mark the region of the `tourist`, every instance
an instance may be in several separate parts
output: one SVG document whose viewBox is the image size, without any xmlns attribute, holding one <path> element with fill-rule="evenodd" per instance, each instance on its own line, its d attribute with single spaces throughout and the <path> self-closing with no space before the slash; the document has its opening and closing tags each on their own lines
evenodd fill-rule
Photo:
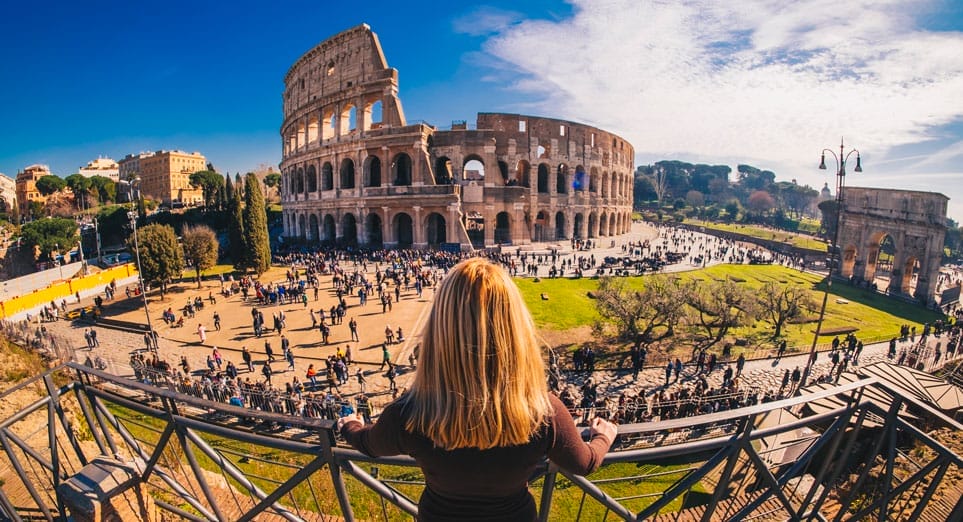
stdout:
<svg viewBox="0 0 963 522">
<path fill-rule="evenodd" d="M 419 503 L 419 520 L 455 519 L 469 510 L 475 519 L 536 520 L 536 505 L 528 489 L 528 479 L 546 455 L 561 468 L 581 476 L 597 469 L 617 433 L 616 425 L 596 417 L 590 426 L 591 442 L 584 443 L 566 407 L 547 389 L 544 366 L 532 319 L 509 273 L 486 260 L 476 258 L 456 265 L 440 286 L 422 336 L 421 360 L 411 390 L 385 408 L 376 424 L 365 426 L 359 414 L 348 415 L 337 421 L 339 430 L 351 444 L 370 457 L 405 453 L 413 456 L 425 473 L 426 484 Z M 464 301 L 480 303 L 478 307 L 461 306 Z"/>
</svg>

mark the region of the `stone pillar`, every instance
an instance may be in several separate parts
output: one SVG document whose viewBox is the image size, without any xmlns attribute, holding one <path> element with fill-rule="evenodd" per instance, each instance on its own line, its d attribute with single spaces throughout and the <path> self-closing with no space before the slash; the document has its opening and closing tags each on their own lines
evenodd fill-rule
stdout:
<svg viewBox="0 0 963 522">
<path fill-rule="evenodd" d="M 76 522 L 102 522 L 120 520 L 136 520 L 148 522 L 155 522 L 159 520 L 153 499 L 148 493 L 146 483 L 142 482 L 135 463 L 127 463 L 101 456 L 94 459 L 76 474 L 60 484 L 56 492 L 70 513 L 71 519 Z"/>
<path fill-rule="evenodd" d="M 427 247 L 427 240 L 425 228 L 422 222 L 422 217 L 423 207 L 419 206 L 414 206 L 413 209 L 415 214 L 412 218 L 412 247 L 415 249 L 423 249 Z"/>
</svg>

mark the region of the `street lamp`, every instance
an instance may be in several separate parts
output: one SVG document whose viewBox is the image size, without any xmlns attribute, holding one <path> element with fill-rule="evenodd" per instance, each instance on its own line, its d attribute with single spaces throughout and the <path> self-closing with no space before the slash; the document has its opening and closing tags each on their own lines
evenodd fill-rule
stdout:
<svg viewBox="0 0 963 522">
<path fill-rule="evenodd" d="M 806 384 L 811 374 L 816 357 L 816 349 L 825 315 L 828 299 L 831 288 L 834 268 L 838 265 L 841 270 L 842 256 L 838 243 L 844 205 L 843 190 L 845 185 L 846 163 L 852 154 L 856 154 L 856 162 L 855 172 L 862 172 L 860 153 L 857 149 L 853 149 L 846 153 L 844 143 L 841 137 L 839 156 L 832 150 L 827 148 L 822 151 L 819 169 L 826 170 L 825 153 L 829 152 L 836 161 L 836 220 L 835 227 L 833 232 L 825 290 L 807 364 L 800 383 L 800 388 Z"/>
<path fill-rule="evenodd" d="M 127 214 L 132 227 L 135 243 L 135 257 L 137 265 L 139 286 L 147 319 L 148 332 L 153 336 L 153 331 L 144 282 L 139 253 L 139 246 L 137 230 L 137 224 L 138 212 L 135 210 L 130 210 Z M 140 177 L 131 180 L 129 185 L 130 197 L 132 203 L 134 200 L 134 185 L 140 183 Z"/>
</svg>

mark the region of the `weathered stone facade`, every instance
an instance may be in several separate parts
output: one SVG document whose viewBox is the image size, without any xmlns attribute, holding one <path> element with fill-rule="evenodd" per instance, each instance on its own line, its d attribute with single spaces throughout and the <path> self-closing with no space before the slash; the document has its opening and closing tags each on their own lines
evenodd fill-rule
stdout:
<svg viewBox="0 0 963 522">
<path fill-rule="evenodd" d="M 888 292 L 913 296 L 927 303 L 932 303 L 943 251 L 948 198 L 940 193 L 870 188 L 844 187 L 842 191 L 843 199 L 839 244 L 842 254 L 841 275 L 871 282 L 876 278 L 881 246 L 887 236 L 891 239 L 894 249 Z M 913 291 L 914 273 L 916 278 Z"/>
<path fill-rule="evenodd" d="M 285 238 L 374 246 L 426 248 L 455 243 L 464 248 L 619 235 L 630 230 L 633 193 L 634 149 L 622 138 L 598 128 L 562 120 L 512 114 L 480 113 L 474 130 L 465 123 L 455 123 L 449 131 L 423 123 L 407 124 L 398 95 L 398 71 L 388 67 L 376 35 L 364 24 L 329 38 L 300 58 L 286 74 L 283 101 L 281 189 Z"/>
</svg>

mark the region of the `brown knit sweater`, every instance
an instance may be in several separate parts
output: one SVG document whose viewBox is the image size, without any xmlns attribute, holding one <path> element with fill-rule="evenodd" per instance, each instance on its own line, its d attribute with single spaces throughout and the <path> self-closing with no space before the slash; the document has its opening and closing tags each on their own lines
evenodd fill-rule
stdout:
<svg viewBox="0 0 963 522">
<path fill-rule="evenodd" d="M 545 456 L 564 470 L 580 475 L 585 475 L 597 469 L 612 442 L 599 433 L 588 443 L 583 441 L 570 414 L 558 398 L 551 394 L 550 400 L 555 413 L 527 444 L 483 450 L 471 448 L 448 450 L 437 447 L 425 435 L 405 431 L 405 397 L 387 406 L 375 424 L 364 426 L 355 422 L 345 424 L 341 431 L 346 440 L 358 450 L 370 456 L 411 455 L 425 474 L 426 486 L 419 503 L 419 521 L 450 520 L 518 520 L 530 521 L 536 518 L 535 502 L 527 488 L 528 479 Z"/>
</svg>

